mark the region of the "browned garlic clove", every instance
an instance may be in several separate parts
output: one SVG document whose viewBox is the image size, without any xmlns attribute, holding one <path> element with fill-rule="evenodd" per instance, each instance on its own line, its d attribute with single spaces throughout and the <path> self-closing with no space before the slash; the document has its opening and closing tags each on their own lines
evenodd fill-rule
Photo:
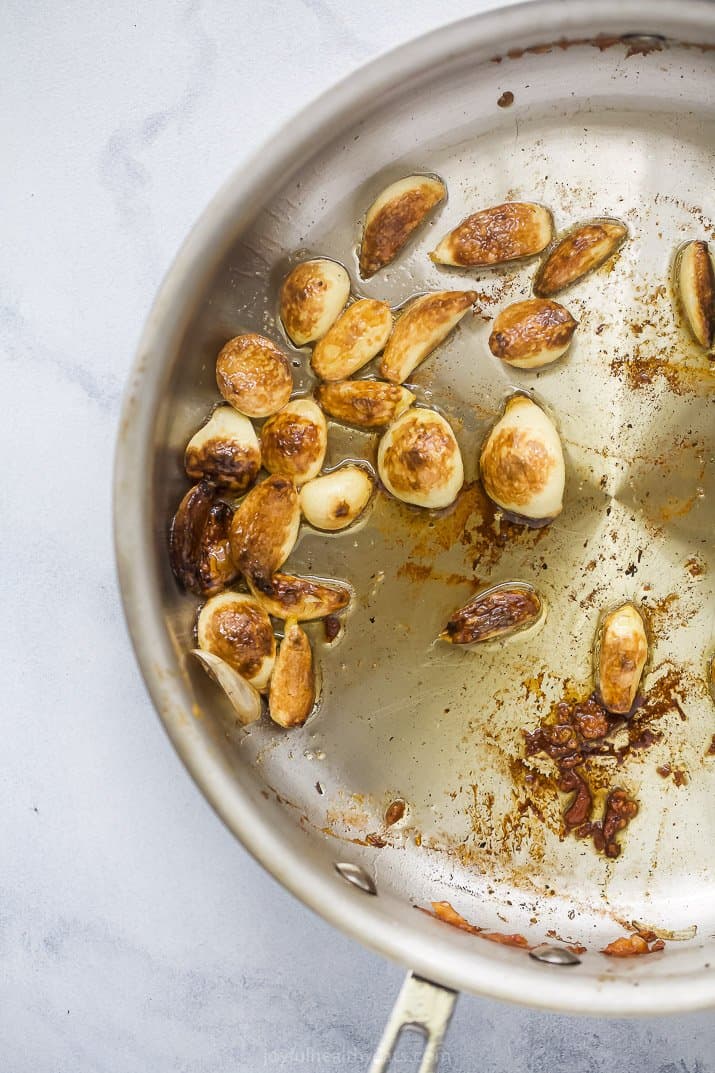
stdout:
<svg viewBox="0 0 715 1073">
<path fill-rule="evenodd" d="M 451 332 L 477 299 L 475 291 L 438 291 L 421 296 L 409 303 L 397 321 L 383 354 L 380 366 L 380 375 L 390 382 L 402 383 L 412 372 Z"/>
<path fill-rule="evenodd" d="M 270 579 L 248 579 L 251 590 L 269 614 L 277 618 L 286 619 L 293 618 L 299 621 L 306 621 L 333 615 L 347 607 L 350 601 L 351 591 L 343 584 L 335 582 L 325 582 L 312 578 L 299 577 L 276 572 Z"/>
<path fill-rule="evenodd" d="M 320 258 L 303 262 L 295 266 L 282 283 L 280 298 L 280 316 L 286 332 L 293 343 L 299 347 L 322 338 L 337 319 L 347 302 L 350 294 L 350 280 L 347 272 L 343 266 L 332 260 Z"/>
<path fill-rule="evenodd" d="M 260 694 L 256 688 L 221 658 L 210 652 L 195 648 L 191 653 L 202 666 L 208 675 L 219 685 L 226 695 L 241 724 L 248 725 L 260 719 L 262 707 Z"/>
<path fill-rule="evenodd" d="M 604 707 L 613 714 L 626 714 L 632 709 L 648 654 L 648 641 L 642 616 L 632 603 L 626 602 L 606 615 L 599 629 L 596 645 L 596 662 L 599 694 Z"/>
<path fill-rule="evenodd" d="M 352 464 L 346 464 L 305 484 L 300 491 L 300 502 L 303 515 L 312 526 L 321 530 L 334 531 L 340 530 L 350 525 L 362 514 L 370 499 L 374 485 L 372 477 L 364 467 Z"/>
<path fill-rule="evenodd" d="M 298 485 L 317 477 L 322 467 L 327 446 L 327 428 L 325 418 L 320 408 L 312 399 L 302 398 L 291 401 L 276 414 L 267 420 L 261 431 L 261 447 L 264 467 L 270 472 L 291 478 Z"/>
<path fill-rule="evenodd" d="M 443 416 L 431 410 L 414 408 L 407 411 L 388 428 L 380 442 L 378 450 L 378 471 L 383 484 L 392 495 L 405 502 L 433 509 L 445 508 L 455 500 L 463 484 L 464 475 L 461 453 L 452 429 Z"/>
<path fill-rule="evenodd" d="M 234 337 L 223 347 L 218 356 L 216 366 L 216 377 L 218 388 L 223 398 L 242 414 L 254 418 L 266 417 L 280 409 L 289 400 L 292 389 L 292 375 L 289 360 L 270 339 L 255 333 L 248 333 Z"/>
<path fill-rule="evenodd" d="M 539 406 L 526 396 L 516 395 L 507 401 L 503 416 L 492 429 L 482 449 L 480 460 L 480 475 L 486 494 L 502 509 L 532 521 L 541 521 L 554 518 L 562 509 L 565 480 L 565 465 L 559 435 L 550 419 Z"/>
<path fill-rule="evenodd" d="M 269 696 L 269 712 L 273 721 L 283 727 L 288 728 L 303 725 L 313 709 L 316 697 L 316 685 L 312 651 L 308 637 L 295 618 L 286 621 L 284 638 L 280 645 L 271 680 Z"/>
<path fill-rule="evenodd" d="M 186 492 L 172 521 L 169 541 L 170 563 L 175 577 L 186 590 L 198 595 L 209 595 L 218 592 L 237 577 L 238 571 L 232 559 L 229 539 L 233 510 L 225 503 L 216 500 L 216 488 L 208 481 L 202 481 Z"/>
<path fill-rule="evenodd" d="M 358 427 L 372 429 L 382 427 L 392 422 L 411 406 L 415 398 L 414 394 L 401 385 L 372 380 L 349 380 L 317 386 L 315 395 L 324 412 L 336 420 Z"/>
<path fill-rule="evenodd" d="M 315 345 L 311 359 L 311 366 L 316 375 L 325 381 L 336 381 L 349 377 L 373 359 L 384 347 L 392 331 L 393 319 L 389 305 L 385 302 L 369 299 L 360 299 L 349 306 L 328 331 Z"/>
<path fill-rule="evenodd" d="M 269 578 L 288 558 L 296 542 L 300 524 L 300 508 L 297 490 L 290 479 L 280 476 L 271 476 L 251 490 L 236 509 L 231 525 L 230 540 L 232 557 L 238 568 L 246 577 Z"/>
<path fill-rule="evenodd" d="M 360 273 L 363 278 L 368 278 L 393 261 L 416 229 L 420 226 L 430 213 L 446 196 L 446 186 L 437 176 L 423 175 L 410 175 L 393 183 L 383 190 L 370 207 L 366 215 L 359 260 Z"/>
<path fill-rule="evenodd" d="M 198 618 L 197 635 L 199 648 L 205 652 L 209 652 L 223 660 L 258 690 L 265 690 L 273 670 L 276 648 L 272 626 L 266 612 L 259 602 L 250 595 L 232 592 L 225 592 L 212 597 L 203 605 Z"/>
<path fill-rule="evenodd" d="M 711 349 L 715 340 L 715 269 L 710 251 L 707 243 L 703 241 L 691 241 L 682 250 L 678 256 L 677 265 L 677 280 L 679 294 L 688 327 L 696 341 L 706 349 Z"/>
<path fill-rule="evenodd" d="M 570 231 L 548 252 L 535 277 L 533 288 L 534 294 L 540 297 L 549 297 L 569 287 L 606 262 L 624 242 L 628 234 L 626 226 L 618 220 L 603 219 L 575 227 Z"/>
<path fill-rule="evenodd" d="M 551 240 L 553 229 L 551 214 L 545 207 L 533 203 L 511 202 L 488 208 L 469 216 L 441 241 L 431 256 L 432 260 L 440 264 L 471 267 L 497 265 L 539 254 Z"/>
<path fill-rule="evenodd" d="M 569 346 L 577 325 L 576 321 L 564 307 L 550 300 L 534 298 L 514 303 L 502 310 L 494 320 L 489 340 L 489 348 L 495 356 L 512 366 L 525 369 L 539 368 L 555 361 L 565 353 Z"/>
<path fill-rule="evenodd" d="M 185 466 L 187 474 L 194 479 L 205 477 L 217 484 L 237 492 L 245 491 L 255 480 L 261 464 L 260 446 L 254 427 L 249 419 L 229 405 L 219 405 L 204 426 L 196 432 L 187 445 L 185 453 Z"/>
<path fill-rule="evenodd" d="M 452 614 L 440 638 L 451 643 L 463 645 L 504 638 L 532 627 L 543 618 L 543 604 L 539 595 L 530 585 L 523 583 L 503 583 L 474 596 L 467 603 Z"/>
</svg>

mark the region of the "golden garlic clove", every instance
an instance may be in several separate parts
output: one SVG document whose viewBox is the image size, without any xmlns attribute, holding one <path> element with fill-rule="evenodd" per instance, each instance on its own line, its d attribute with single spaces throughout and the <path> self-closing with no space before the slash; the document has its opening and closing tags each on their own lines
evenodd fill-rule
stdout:
<svg viewBox="0 0 715 1073">
<path fill-rule="evenodd" d="M 237 567 L 246 577 L 269 578 L 288 558 L 296 542 L 300 524 L 300 508 L 297 490 L 291 480 L 282 476 L 271 476 L 251 490 L 236 509 L 231 525 L 230 540 L 232 557 Z"/>
<path fill-rule="evenodd" d="M 249 585 L 255 596 L 270 615 L 277 618 L 286 619 L 294 618 L 299 621 L 311 620 L 333 615 L 347 607 L 350 601 L 350 590 L 343 584 L 335 582 L 330 583 L 311 578 L 300 577 L 276 572 L 270 579 L 248 578 Z"/>
<path fill-rule="evenodd" d="M 486 209 L 469 216 L 441 241 L 431 256 L 432 260 L 440 264 L 470 267 L 498 265 L 540 253 L 551 241 L 553 230 L 551 213 L 543 206 L 532 203 L 510 202 Z"/>
<path fill-rule="evenodd" d="M 208 675 L 222 688 L 239 720 L 242 725 L 248 725 L 260 719 L 262 707 L 260 694 L 254 686 L 222 659 L 210 652 L 195 648 L 191 653 L 202 666 Z"/>
<path fill-rule="evenodd" d="M 216 366 L 216 377 L 218 388 L 223 398 L 242 414 L 254 418 L 266 417 L 280 409 L 290 398 L 293 384 L 290 364 L 287 358 L 270 339 L 255 333 L 248 333 L 234 337 L 223 347 L 218 356 Z"/>
<path fill-rule="evenodd" d="M 441 291 L 426 294 L 412 301 L 398 319 L 382 356 L 379 373 L 384 379 L 401 384 L 423 360 L 445 339 L 476 301 L 478 295 L 473 291 Z"/>
<path fill-rule="evenodd" d="M 349 380 L 319 385 L 315 393 L 321 407 L 328 415 L 336 420 L 362 428 L 371 429 L 382 427 L 392 422 L 410 407 L 415 398 L 414 394 L 401 385 L 372 380 Z"/>
<path fill-rule="evenodd" d="M 471 644 L 509 636 L 532 627 L 543 618 L 543 604 L 539 595 L 530 585 L 522 583 L 503 583 L 474 596 L 467 603 L 452 614 L 440 638 L 454 644 Z"/>
<path fill-rule="evenodd" d="M 366 215 L 359 259 L 360 274 L 364 278 L 369 278 L 392 261 L 432 210 L 446 197 L 446 187 L 438 177 L 427 175 L 410 175 L 389 185 L 371 205 Z"/>
<path fill-rule="evenodd" d="M 434 509 L 444 508 L 455 500 L 462 486 L 464 477 L 461 453 L 452 429 L 443 416 L 431 410 L 413 408 L 406 412 L 389 427 L 380 441 L 378 452 L 378 470 L 382 483 L 393 496 L 407 503 Z"/>
<path fill-rule="evenodd" d="M 291 619 L 286 622 L 284 637 L 278 652 L 270 685 L 269 700 L 269 712 L 273 721 L 283 727 L 288 728 L 303 725 L 313 709 L 316 697 L 316 685 L 312 651 L 308 637 L 295 619 Z"/>
<path fill-rule="evenodd" d="M 565 482 L 565 467 L 561 444 L 558 433 L 550 419 L 540 407 L 525 395 L 515 395 L 507 402 L 503 416 L 492 429 L 482 449 L 480 460 L 481 480 L 487 495 L 500 507 L 527 520 L 536 521 L 550 520 L 561 512 Z"/>
<path fill-rule="evenodd" d="M 628 234 L 626 226 L 618 220 L 603 219 L 573 228 L 549 252 L 537 272 L 533 287 L 534 294 L 540 297 L 549 297 L 569 287 L 606 262 L 624 242 Z"/>
<path fill-rule="evenodd" d="M 170 563 L 175 577 L 186 590 L 198 595 L 211 595 L 218 592 L 237 577 L 238 573 L 230 552 L 230 533 L 233 511 L 229 505 L 216 499 L 216 491 L 213 485 L 206 481 L 202 481 L 186 492 L 172 521 L 169 541 Z"/>
<path fill-rule="evenodd" d="M 344 267 L 335 261 L 321 258 L 303 262 L 295 266 L 282 283 L 280 298 L 280 316 L 287 334 L 293 343 L 299 347 L 322 338 L 337 319 L 348 301 L 350 290 L 350 279 Z"/>
<path fill-rule="evenodd" d="M 261 464 L 260 446 L 254 427 L 249 419 L 229 405 L 219 405 L 204 426 L 196 432 L 187 445 L 185 453 L 185 466 L 187 474 L 194 479 L 205 477 L 217 484 L 237 492 L 245 491 L 255 480 Z"/>
<path fill-rule="evenodd" d="M 266 611 L 256 599 L 250 595 L 233 592 L 225 592 L 212 597 L 203 605 L 198 618 L 197 635 L 199 648 L 222 659 L 258 690 L 265 690 L 274 666 L 276 646 L 272 627 Z"/>
<path fill-rule="evenodd" d="M 648 654 L 648 642 L 642 616 L 632 603 L 626 602 L 606 615 L 599 629 L 596 647 L 596 660 L 599 695 L 605 708 L 615 714 L 626 714 L 632 709 Z"/>
<path fill-rule="evenodd" d="M 374 483 L 371 476 L 364 467 L 351 464 L 346 464 L 305 484 L 300 491 L 300 502 L 303 515 L 310 524 L 318 529 L 332 531 L 341 530 L 354 522 L 360 515 L 368 504 L 373 490 Z"/>
<path fill-rule="evenodd" d="M 389 305 L 385 302 L 369 299 L 360 299 L 349 306 L 328 331 L 315 345 L 311 359 L 311 366 L 316 375 L 325 381 L 337 381 L 348 377 L 372 360 L 384 347 L 392 331 L 393 319 Z"/>
<path fill-rule="evenodd" d="M 261 444 L 263 464 L 269 472 L 291 478 L 299 485 L 316 477 L 322 468 L 327 446 L 327 425 L 321 409 L 312 399 L 302 398 L 291 401 L 276 414 L 267 420 L 261 431 Z"/>
<path fill-rule="evenodd" d="M 701 241 L 691 241 L 680 252 L 677 263 L 677 279 L 680 298 L 687 323 L 693 336 L 699 344 L 707 349 L 711 348 L 715 339 L 715 270 L 707 242 Z"/>
<path fill-rule="evenodd" d="M 577 325 L 576 321 L 564 307 L 550 300 L 535 298 L 510 304 L 498 314 L 494 321 L 489 339 L 489 346 L 493 354 L 508 364 L 518 368 L 535 369 L 554 362 L 565 353 L 569 346 Z"/>
</svg>

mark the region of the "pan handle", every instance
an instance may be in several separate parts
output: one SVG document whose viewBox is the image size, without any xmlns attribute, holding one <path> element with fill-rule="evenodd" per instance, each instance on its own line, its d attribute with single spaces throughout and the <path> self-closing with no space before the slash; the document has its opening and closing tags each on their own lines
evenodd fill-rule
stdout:
<svg viewBox="0 0 715 1073">
<path fill-rule="evenodd" d="M 408 1027 L 416 1028 L 424 1035 L 426 1043 L 418 1073 L 436 1073 L 441 1053 L 443 1040 L 450 1022 L 458 994 L 452 990 L 429 981 L 410 972 L 406 978 L 391 1013 L 368 1073 L 387 1073 L 395 1047 L 403 1030 Z"/>
</svg>

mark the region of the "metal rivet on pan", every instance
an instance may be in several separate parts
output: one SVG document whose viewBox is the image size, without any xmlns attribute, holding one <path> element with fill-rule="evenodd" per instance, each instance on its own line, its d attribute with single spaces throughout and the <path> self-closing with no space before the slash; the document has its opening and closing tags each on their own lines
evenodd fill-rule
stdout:
<svg viewBox="0 0 715 1073">
<path fill-rule="evenodd" d="M 644 45 L 658 47 L 667 41 L 666 37 L 658 34 L 642 33 L 633 32 L 621 35 L 621 40 Z"/>
<path fill-rule="evenodd" d="M 538 961 L 556 965 L 573 965 L 580 964 L 580 958 L 567 948 L 551 945 L 544 943 L 532 949 L 529 953 L 532 958 Z"/>
<path fill-rule="evenodd" d="M 377 895 L 377 889 L 372 878 L 365 869 L 358 865 L 346 862 L 335 862 L 335 869 L 342 878 L 366 893 L 373 895 Z"/>
</svg>

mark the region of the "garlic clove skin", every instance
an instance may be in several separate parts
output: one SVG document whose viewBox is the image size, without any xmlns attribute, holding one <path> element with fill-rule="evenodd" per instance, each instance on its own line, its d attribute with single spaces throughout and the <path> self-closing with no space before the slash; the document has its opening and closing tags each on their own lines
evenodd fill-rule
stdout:
<svg viewBox="0 0 715 1073">
<path fill-rule="evenodd" d="M 320 339 L 327 333 L 345 307 L 350 295 L 350 279 L 344 267 L 337 262 L 328 259 L 320 258 L 302 262 L 294 267 L 283 282 L 280 295 L 280 316 L 287 335 L 296 347 L 300 347 Z"/>
<path fill-rule="evenodd" d="M 271 476 L 253 488 L 237 507 L 232 520 L 230 532 L 230 544 L 232 558 L 238 570 L 247 577 L 268 578 L 281 567 L 290 554 L 297 540 L 300 524 L 300 505 L 297 491 L 291 479 L 280 476 Z"/>
<path fill-rule="evenodd" d="M 305 484 L 300 491 L 300 503 L 303 516 L 315 528 L 328 531 L 338 531 L 352 524 L 362 513 L 370 500 L 374 485 L 373 479 L 364 467 L 356 465 L 346 464 Z"/>
<path fill-rule="evenodd" d="M 213 653 L 194 648 L 191 653 L 201 665 L 211 679 L 219 685 L 226 695 L 240 723 L 245 726 L 255 722 L 260 718 L 262 709 L 261 696 L 257 689 L 227 663 Z"/>
<path fill-rule="evenodd" d="M 347 378 L 371 361 L 384 347 L 392 331 L 393 317 L 388 303 L 367 298 L 358 300 L 348 307 L 314 347 L 310 363 L 316 376 L 326 381 L 335 381 Z"/>
<path fill-rule="evenodd" d="M 175 577 L 184 589 L 197 595 L 210 595 L 219 592 L 239 575 L 230 551 L 230 530 L 234 511 L 228 504 L 216 500 L 216 489 L 209 481 L 201 481 L 187 492 L 180 504 L 172 521 L 169 539 L 170 564 Z"/>
<path fill-rule="evenodd" d="M 313 399 L 301 398 L 292 401 L 265 422 L 261 431 L 261 447 L 263 464 L 269 472 L 290 478 L 298 485 L 305 483 L 318 475 L 322 467 L 327 447 L 327 425 L 322 411 Z"/>
<path fill-rule="evenodd" d="M 711 349 L 715 340 L 715 270 L 712 257 L 707 243 L 703 241 L 691 241 L 680 252 L 677 264 L 677 280 L 679 294 L 687 324 L 695 340 L 704 348 Z"/>
<path fill-rule="evenodd" d="M 216 656 L 223 660 L 257 690 L 262 691 L 266 689 L 272 672 L 275 659 L 276 647 L 272 626 L 265 610 L 255 598 L 249 595 L 235 592 L 224 592 L 210 598 L 200 610 L 197 626 L 197 636 L 199 648 Z"/>
<path fill-rule="evenodd" d="M 540 596 L 532 586 L 524 583 L 502 583 L 476 595 L 452 614 L 444 630 L 440 635 L 440 639 L 453 644 L 466 645 L 504 638 L 531 628 L 544 619 L 544 606 Z"/>
<path fill-rule="evenodd" d="M 552 214 L 544 207 L 533 203 L 509 202 L 482 210 L 466 218 L 454 230 L 444 237 L 430 256 L 434 262 L 450 266 L 483 267 L 498 265 L 538 254 L 550 243 L 553 232 Z"/>
<path fill-rule="evenodd" d="M 438 291 L 421 296 L 409 303 L 397 321 L 383 353 L 380 365 L 380 375 L 386 380 L 401 384 L 425 358 L 445 339 L 476 301 L 478 295 L 473 291 Z"/>
<path fill-rule="evenodd" d="M 346 585 L 336 582 L 324 582 L 318 579 L 301 577 L 276 572 L 272 577 L 266 580 L 249 578 L 248 583 L 251 590 L 268 614 L 279 619 L 295 619 L 299 621 L 313 620 L 336 614 L 348 606 L 351 596 L 350 590 Z"/>
<path fill-rule="evenodd" d="M 284 638 L 280 645 L 271 680 L 269 696 L 269 712 L 272 720 L 285 729 L 303 725 L 314 708 L 316 697 L 316 685 L 312 651 L 308 637 L 295 619 L 291 619 L 286 622 Z"/>
<path fill-rule="evenodd" d="M 411 406 L 415 399 L 414 394 L 401 385 L 373 380 L 348 380 L 319 385 L 316 389 L 315 395 L 324 412 L 335 420 L 361 428 L 372 429 L 383 427 L 391 423 Z"/>
<path fill-rule="evenodd" d="M 427 175 L 410 175 L 391 184 L 382 191 L 367 211 L 359 257 L 360 274 L 365 280 L 393 261 L 411 237 L 432 211 L 446 196 L 446 187 L 438 177 Z"/>
<path fill-rule="evenodd" d="M 288 359 L 270 339 L 255 333 L 247 333 L 230 339 L 219 353 L 216 364 L 216 378 L 218 389 L 225 400 L 239 412 L 250 418 L 263 418 L 278 411 L 290 398 L 293 385 L 291 369 Z"/>
<path fill-rule="evenodd" d="M 558 432 L 545 412 L 527 396 L 515 395 L 507 403 L 503 415 L 493 428 L 483 446 L 480 458 L 480 476 L 486 493 L 499 507 L 526 520 L 545 521 L 555 518 L 562 510 L 565 481 L 565 464 Z"/>
<path fill-rule="evenodd" d="M 648 641 L 642 616 L 632 603 L 626 602 L 606 615 L 599 629 L 596 647 L 596 659 L 599 695 L 604 707 L 613 714 L 627 714 L 632 708 L 648 655 Z"/>
<path fill-rule="evenodd" d="M 494 321 L 489 339 L 490 350 L 497 357 L 511 366 L 523 369 L 536 369 L 552 363 L 562 356 L 568 349 L 578 323 L 563 306 L 551 300 L 534 298 L 514 303 L 501 310 Z"/>
<path fill-rule="evenodd" d="M 378 450 L 378 470 L 382 483 L 392 495 L 406 503 L 433 509 L 445 508 L 455 500 L 463 484 L 464 474 L 461 453 L 452 429 L 444 417 L 434 411 L 413 407 L 395 421 L 386 431 L 380 442 Z"/>
<path fill-rule="evenodd" d="M 203 427 L 196 432 L 187 445 L 185 453 L 185 468 L 188 475 L 195 479 L 208 478 L 218 485 L 237 492 L 245 491 L 255 480 L 261 465 L 260 445 L 254 428 L 250 420 L 229 405 L 220 405 L 214 411 Z"/>
<path fill-rule="evenodd" d="M 618 220 L 602 219 L 573 228 L 548 252 L 535 277 L 533 291 L 537 297 L 551 297 L 578 282 L 588 274 L 603 265 L 618 249 L 628 237 L 628 231 L 625 225 Z"/>
</svg>

